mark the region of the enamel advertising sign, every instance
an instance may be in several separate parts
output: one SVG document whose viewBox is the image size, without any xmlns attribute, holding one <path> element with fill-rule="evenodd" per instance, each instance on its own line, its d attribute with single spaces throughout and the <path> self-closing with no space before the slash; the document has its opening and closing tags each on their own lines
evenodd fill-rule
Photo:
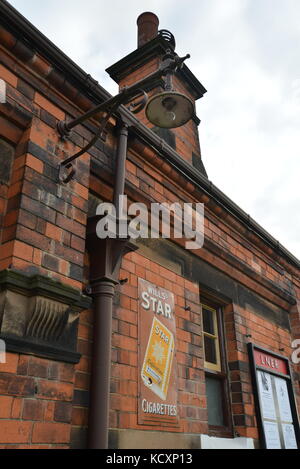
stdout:
<svg viewBox="0 0 300 469">
<path fill-rule="evenodd" d="M 156 425 L 178 425 L 176 370 L 176 358 L 175 354 L 176 344 L 176 328 L 174 294 L 166 290 L 156 286 L 143 279 L 139 279 L 139 404 L 138 415 L 139 424 Z"/>
</svg>

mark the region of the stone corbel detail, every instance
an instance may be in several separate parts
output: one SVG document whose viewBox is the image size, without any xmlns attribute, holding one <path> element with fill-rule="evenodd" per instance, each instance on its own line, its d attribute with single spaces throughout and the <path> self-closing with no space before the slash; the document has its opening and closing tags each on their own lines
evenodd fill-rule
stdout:
<svg viewBox="0 0 300 469">
<path fill-rule="evenodd" d="M 70 363 L 79 363 L 80 355 L 77 351 L 77 334 L 80 312 L 90 307 L 91 299 L 70 287 L 42 276 L 34 276 L 30 277 L 14 271 L 8 270 L 0 272 L 0 338 L 5 341 L 7 351 L 29 354 Z"/>
</svg>

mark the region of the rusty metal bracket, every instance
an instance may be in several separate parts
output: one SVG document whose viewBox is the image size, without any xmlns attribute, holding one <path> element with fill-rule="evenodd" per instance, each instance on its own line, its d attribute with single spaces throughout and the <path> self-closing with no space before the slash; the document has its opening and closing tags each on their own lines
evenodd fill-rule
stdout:
<svg viewBox="0 0 300 469">
<path fill-rule="evenodd" d="M 94 137 L 92 139 L 85 147 L 75 154 L 69 157 L 60 163 L 58 169 L 59 172 L 58 177 L 60 182 L 65 184 L 71 181 L 74 177 L 76 173 L 76 170 L 73 165 L 72 162 L 85 153 L 93 146 L 94 146 L 97 141 L 101 137 L 105 130 L 107 124 L 114 110 L 115 109 L 111 109 L 106 115 L 104 119 L 102 120 L 101 125 Z M 65 125 L 64 122 L 60 122 L 62 127 Z"/>
<path fill-rule="evenodd" d="M 142 99 L 141 99 L 136 102 L 131 103 L 129 107 L 128 108 L 132 113 L 137 114 L 144 109 L 146 105 L 148 100 L 148 96 L 146 92 L 143 90 L 138 90 L 140 93 L 136 95 L 136 96 L 133 100 L 138 98 L 141 95 L 143 95 Z"/>
<path fill-rule="evenodd" d="M 74 177 L 76 173 L 76 170 L 72 164 L 72 162 L 85 153 L 92 147 L 93 147 L 99 138 L 101 138 L 109 121 L 110 118 L 120 105 L 120 102 L 116 101 L 107 112 L 105 117 L 103 119 L 99 128 L 97 132 L 90 142 L 81 150 L 75 154 L 69 157 L 63 161 L 59 164 L 59 173 L 58 177 L 60 182 L 65 184 L 71 181 Z M 132 103 L 129 107 L 129 110 L 135 114 L 139 112 L 144 108 L 146 104 L 148 99 L 148 95 L 142 90 L 137 90 L 131 100 L 134 100 L 138 98 L 143 95 L 142 99 Z M 65 138 L 69 135 L 71 131 L 65 121 L 58 122 L 58 129 L 61 135 Z M 127 92 L 127 88 L 124 88 L 120 94 L 120 101 L 123 100 L 123 95 L 126 96 Z"/>
</svg>

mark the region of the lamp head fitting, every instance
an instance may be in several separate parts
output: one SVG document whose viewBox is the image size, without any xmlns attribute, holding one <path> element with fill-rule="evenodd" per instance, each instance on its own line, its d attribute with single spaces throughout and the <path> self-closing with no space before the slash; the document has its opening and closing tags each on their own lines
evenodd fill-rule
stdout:
<svg viewBox="0 0 300 469">
<path fill-rule="evenodd" d="M 173 91 L 165 91 L 150 98 L 146 107 L 146 116 L 149 121 L 156 126 L 164 128 L 176 128 L 182 126 L 190 120 L 194 114 L 194 104 L 188 97 L 180 93 Z"/>
</svg>

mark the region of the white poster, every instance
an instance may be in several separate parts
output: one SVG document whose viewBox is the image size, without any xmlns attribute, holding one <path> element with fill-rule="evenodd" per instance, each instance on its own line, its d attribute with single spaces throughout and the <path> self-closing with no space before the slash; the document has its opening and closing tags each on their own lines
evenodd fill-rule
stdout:
<svg viewBox="0 0 300 469">
<path fill-rule="evenodd" d="M 286 380 L 279 378 L 276 377 L 275 380 L 276 389 L 279 406 L 280 413 L 280 417 L 281 421 L 292 423 L 293 421 L 288 391 Z"/>
<path fill-rule="evenodd" d="M 265 421 L 264 425 L 266 444 L 267 449 L 282 449 L 280 439 L 278 427 L 277 423 L 273 422 L 269 422 Z"/>
<path fill-rule="evenodd" d="M 282 424 L 283 434 L 284 435 L 285 449 L 291 450 L 298 449 L 294 428 L 295 427 L 291 424 Z"/>
<path fill-rule="evenodd" d="M 274 399 L 272 385 L 271 376 L 269 373 L 258 371 L 257 373 L 258 377 L 259 389 L 261 404 L 262 409 L 263 419 L 277 420 Z"/>
</svg>

